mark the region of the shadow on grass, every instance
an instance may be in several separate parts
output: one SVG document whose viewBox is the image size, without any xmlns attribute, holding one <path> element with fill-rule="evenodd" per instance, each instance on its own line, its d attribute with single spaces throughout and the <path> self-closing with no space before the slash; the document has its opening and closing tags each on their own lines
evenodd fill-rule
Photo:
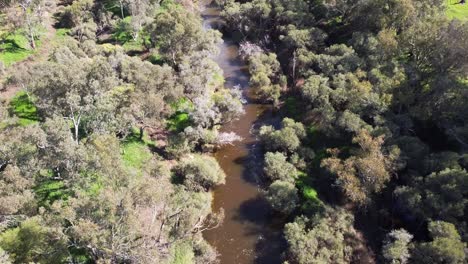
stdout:
<svg viewBox="0 0 468 264">
<path fill-rule="evenodd" d="M 0 42 L 0 51 L 3 52 L 8 52 L 13 53 L 23 51 L 28 51 L 28 50 L 22 47 L 13 39 L 6 39 L 1 41 Z"/>
<path fill-rule="evenodd" d="M 23 126 L 38 122 L 41 120 L 37 112 L 37 109 L 29 95 L 25 92 L 18 92 L 12 99 L 10 103 L 10 108 L 9 110 L 10 114 L 19 118 L 19 124 Z"/>
</svg>

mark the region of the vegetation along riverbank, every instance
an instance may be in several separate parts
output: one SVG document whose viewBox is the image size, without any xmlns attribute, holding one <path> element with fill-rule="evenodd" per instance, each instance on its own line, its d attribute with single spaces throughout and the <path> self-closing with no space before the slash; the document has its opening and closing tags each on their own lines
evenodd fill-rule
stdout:
<svg viewBox="0 0 468 264">
<path fill-rule="evenodd" d="M 213 0 L 0 0 L 0 263 L 113 263 L 229 264 L 422 263 L 462 264 L 467 262 L 468 221 L 468 4 L 461 0 Z"/>
</svg>

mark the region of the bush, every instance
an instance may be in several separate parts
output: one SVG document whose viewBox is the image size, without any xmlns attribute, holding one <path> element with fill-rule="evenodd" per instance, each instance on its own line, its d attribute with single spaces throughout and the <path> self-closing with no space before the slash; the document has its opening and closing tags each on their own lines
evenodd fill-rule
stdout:
<svg viewBox="0 0 468 264">
<path fill-rule="evenodd" d="M 290 182 L 294 182 L 297 175 L 297 171 L 295 167 L 290 163 L 286 160 L 286 156 L 281 153 L 277 152 L 273 153 L 268 151 L 265 156 L 265 164 L 264 171 L 268 178 L 273 181 L 280 180 Z"/>
<path fill-rule="evenodd" d="M 267 149 L 273 151 L 292 152 L 296 151 L 299 147 L 301 143 L 301 139 L 305 138 L 306 134 L 304 126 L 300 123 L 286 117 L 282 122 L 282 127 L 280 130 L 276 130 L 271 126 L 265 126 L 261 127 L 260 132 L 260 136 L 265 145 Z"/>
<path fill-rule="evenodd" d="M 201 155 L 194 155 L 193 157 L 185 159 L 178 165 L 174 169 L 176 178 L 181 180 L 186 187 L 190 190 L 197 191 L 207 191 L 216 186 L 225 183 L 225 174 L 219 165 L 217 161 L 213 157 Z"/>
<path fill-rule="evenodd" d="M 289 214 L 293 212 L 297 206 L 298 200 L 298 196 L 297 191 L 295 187 L 292 183 L 283 181 L 276 181 L 271 184 L 267 192 L 266 197 L 267 200 L 274 209 L 280 212 L 285 214 Z"/>
</svg>

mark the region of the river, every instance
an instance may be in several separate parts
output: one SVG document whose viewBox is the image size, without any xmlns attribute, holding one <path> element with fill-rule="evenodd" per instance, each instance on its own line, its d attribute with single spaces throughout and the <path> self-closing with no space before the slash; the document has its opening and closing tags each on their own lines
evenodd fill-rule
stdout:
<svg viewBox="0 0 468 264">
<path fill-rule="evenodd" d="M 245 114 L 241 118 L 224 126 L 223 131 L 234 132 L 244 139 L 223 147 L 215 153 L 215 157 L 227 175 L 226 184 L 215 189 L 214 194 L 213 211 L 219 211 L 222 207 L 225 212 L 225 218 L 221 226 L 217 228 L 204 233 L 205 239 L 219 251 L 221 264 L 240 264 L 261 263 L 270 264 L 281 263 L 280 255 L 283 250 L 284 243 L 281 237 L 282 223 L 274 214 L 262 196 L 262 182 L 260 177 L 262 158 L 262 153 L 257 139 L 252 132 L 260 125 L 272 119 L 271 106 L 256 103 L 249 85 L 249 76 L 245 62 L 240 59 L 238 52 L 238 47 L 228 34 L 223 35 L 224 42 L 220 46 L 220 54 L 214 59 L 223 71 L 226 82 L 225 86 L 229 88 L 240 85 L 247 101 L 244 106 Z M 202 15 L 205 28 L 216 28 L 223 23 L 220 14 L 220 10 L 217 6 L 205 3 L 202 7 Z"/>
</svg>

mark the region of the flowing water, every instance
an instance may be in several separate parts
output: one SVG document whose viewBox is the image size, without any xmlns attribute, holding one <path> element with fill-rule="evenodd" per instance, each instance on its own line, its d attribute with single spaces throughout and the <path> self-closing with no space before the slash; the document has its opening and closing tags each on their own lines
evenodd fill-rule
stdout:
<svg viewBox="0 0 468 264">
<path fill-rule="evenodd" d="M 223 131 L 234 132 L 244 139 L 223 147 L 214 154 L 227 176 L 225 184 L 214 191 L 213 211 L 219 211 L 222 207 L 225 212 L 225 218 L 223 224 L 218 228 L 205 232 L 204 236 L 210 244 L 214 246 L 220 254 L 221 264 L 238 264 L 261 263 L 270 264 L 281 263 L 280 256 L 284 244 L 281 238 L 281 221 L 276 221 L 273 213 L 261 194 L 262 183 L 258 175 L 261 170 L 262 156 L 257 139 L 252 133 L 259 125 L 271 119 L 271 106 L 255 103 L 249 84 L 249 76 L 245 64 L 239 57 L 237 44 L 225 33 L 224 43 L 220 45 L 220 54 L 215 60 L 222 69 L 226 81 L 225 86 L 229 88 L 239 85 L 243 90 L 247 102 L 244 106 L 245 114 L 239 120 L 231 122 L 223 127 Z M 213 5 L 207 4 L 202 7 L 202 14 L 205 28 L 216 28 L 223 24 L 220 15 L 220 9 Z"/>
</svg>

